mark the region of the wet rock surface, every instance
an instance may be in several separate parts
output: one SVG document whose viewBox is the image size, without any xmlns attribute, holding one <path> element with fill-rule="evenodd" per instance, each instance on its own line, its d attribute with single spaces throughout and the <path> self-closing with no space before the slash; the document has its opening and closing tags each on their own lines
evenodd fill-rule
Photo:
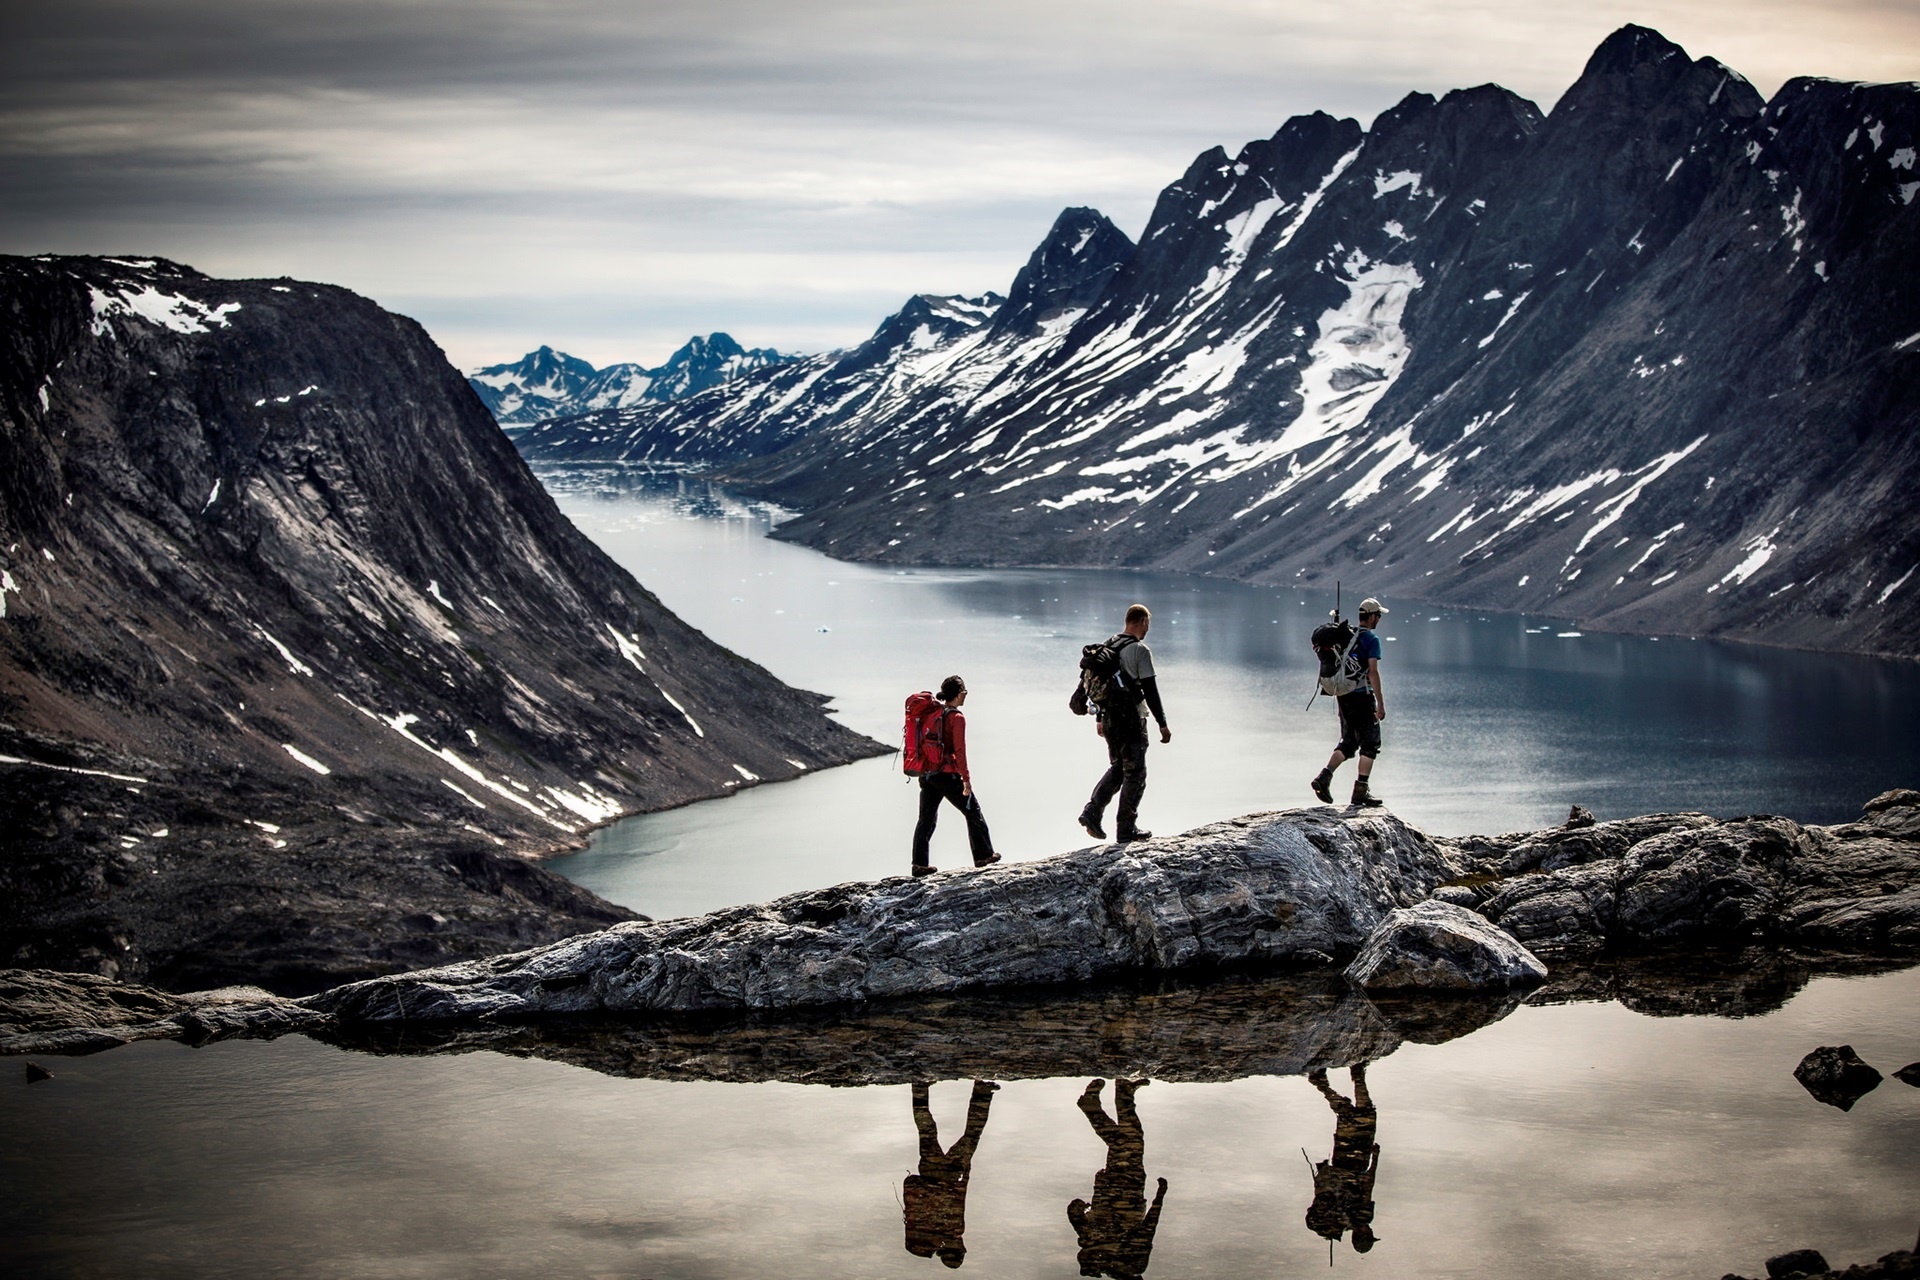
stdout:
<svg viewBox="0 0 1920 1280">
<path fill-rule="evenodd" d="M 1784 817 L 1760 816 L 1719 821 L 1700 815 L 1660 815 L 1572 830 L 1440 842 L 1488 876 L 1478 910 L 1533 950 L 1551 952 L 1709 945 L 1738 947 L 1753 942 L 1859 954 L 1904 953 L 1920 948 L 1920 792 L 1899 789 L 1872 799 L 1857 822 L 1828 827 L 1804 826 Z"/>
<path fill-rule="evenodd" d="M 1815 1099 L 1844 1111 L 1850 1110 L 1855 1103 L 1878 1086 L 1883 1078 L 1880 1072 L 1859 1058 L 1850 1045 L 1819 1047 L 1807 1054 L 1794 1070 L 1794 1076 Z"/>
<path fill-rule="evenodd" d="M 1896 1250 L 1870 1262 L 1835 1269 L 1816 1249 L 1797 1250 L 1768 1259 L 1765 1264 L 1767 1280 L 1785 1280 L 1796 1275 L 1804 1280 L 1920 1280 L 1920 1244 L 1913 1250 Z M 1721 1280 L 1751 1280 L 1746 1276 L 1730 1273 Z"/>
<path fill-rule="evenodd" d="M 1752 1016 L 1779 1008 L 1816 973 L 1870 973 L 1912 962 L 1916 948 L 1883 944 L 1895 931 L 1865 934 L 1876 946 L 1821 949 L 1782 933 L 1811 884 L 1828 910 L 1842 904 L 1849 869 L 1867 865 L 1875 878 L 1898 874 L 1913 854 L 1915 791 L 1877 797 L 1861 822 L 1835 828 L 1799 827 L 1780 818 L 1715 820 L 1687 814 L 1580 829 L 1614 841 L 1641 834 L 1624 856 L 1502 878 L 1486 868 L 1553 833 L 1433 841 L 1386 812 L 1321 807 L 1245 817 L 1172 837 L 966 872 L 848 884 L 681 920 L 628 922 L 530 950 L 333 987 L 296 1003 L 262 995 L 219 1002 L 68 974 L 0 973 L 0 1052 L 80 1052 L 156 1035 L 183 1038 L 378 1027 L 490 1039 L 521 1022 L 644 1014 L 647 1027 L 668 1016 L 816 1009 L 912 999 L 954 999 L 986 989 L 1050 988 L 1049 1002 L 1088 984 L 1259 967 L 1330 972 L 1355 960 L 1390 919 L 1441 924 L 1473 940 L 1466 957 L 1428 943 L 1419 966 L 1448 969 L 1450 986 L 1391 990 L 1368 965 L 1354 968 L 1352 983 L 1375 983 L 1369 1007 L 1394 1035 L 1417 1041 L 1501 1016 L 1519 999 L 1507 986 L 1539 981 L 1538 941 L 1517 942 L 1505 922 L 1550 940 L 1551 970 L 1529 1001 L 1616 1000 L 1650 1016 Z M 1618 931 L 1620 885 L 1637 886 L 1630 919 L 1665 922 L 1662 930 Z M 1424 997 L 1432 991 L 1475 991 L 1485 996 L 1451 1010 Z"/>
<path fill-rule="evenodd" d="M 1351 956 L 1392 909 L 1422 900 L 1459 869 L 1435 844 L 1393 816 L 1314 808 L 1213 824 L 1175 837 L 1103 847 L 975 872 L 845 885 L 685 920 L 629 924 L 514 956 L 354 984 L 315 996 L 312 1005 L 351 1021 L 442 1021 L 571 1013 L 802 1006 L 999 986 L 1084 982 L 1128 971 L 1164 971 L 1252 962 L 1315 964 Z"/>
<path fill-rule="evenodd" d="M 1371 935 L 1344 973 L 1347 979 L 1368 990 L 1483 991 L 1489 989 L 1538 985 L 1547 978 L 1547 967 L 1511 936 L 1466 907 L 1431 899 L 1412 907 L 1394 911 Z"/>
</svg>

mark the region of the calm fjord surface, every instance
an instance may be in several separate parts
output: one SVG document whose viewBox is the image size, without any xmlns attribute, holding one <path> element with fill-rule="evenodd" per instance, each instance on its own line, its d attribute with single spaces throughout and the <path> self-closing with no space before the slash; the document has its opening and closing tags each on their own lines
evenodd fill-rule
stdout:
<svg viewBox="0 0 1920 1280">
<path fill-rule="evenodd" d="M 1105 764 L 1103 743 L 1065 707 L 1082 644 L 1112 635 L 1133 599 L 1153 607 L 1152 646 L 1175 738 L 1151 747 L 1143 825 L 1166 833 L 1249 812 L 1313 804 L 1306 785 L 1338 738 L 1328 699 L 1310 700 L 1313 666 L 1305 636 L 1333 604 L 1332 591 L 1283 592 L 1202 578 L 1109 571 L 925 571 L 845 563 L 765 537 L 778 515 L 696 479 L 650 478 L 582 468 L 542 476 L 574 521 L 688 622 L 792 684 L 833 695 L 844 724 L 897 743 L 904 696 L 956 672 L 967 679 L 969 754 L 976 787 L 1000 852 L 1013 861 L 1086 845 L 1074 818 Z M 1667 810 L 1782 814 L 1804 822 L 1847 822 L 1880 790 L 1920 784 L 1920 664 L 1672 637 L 1577 634 L 1563 620 L 1434 607 L 1390 598 L 1382 665 L 1389 714 L 1375 788 L 1401 817 L 1432 833 L 1496 832 L 1555 825 L 1576 802 L 1607 818 Z M 905 873 L 917 801 L 894 756 L 621 823 L 597 833 L 589 850 L 551 865 L 604 897 L 656 917 L 696 913 L 826 884 Z M 963 823 L 949 810 L 934 838 L 935 865 L 967 866 Z M 1357 581 L 1342 591 L 1347 615 L 1369 588 Z M 1355 770 L 1350 762 L 1335 781 L 1342 802 Z"/>
<path fill-rule="evenodd" d="M 1010 997 L 1003 1017 L 990 996 L 949 1021 L 922 1009 L 959 1053 L 1008 1063 L 979 1130 L 963 1207 L 966 1274 L 1065 1278 L 1085 1273 L 1070 1206 L 1092 1197 L 1141 1215 L 1163 1177 L 1168 1189 L 1153 1235 L 1125 1244 L 1126 1275 L 1235 1278 L 1334 1269 L 1379 1278 L 1710 1278 L 1806 1246 L 1843 1265 L 1911 1245 L 1920 1187 L 1920 1091 L 1890 1078 L 1845 1112 L 1809 1097 L 1791 1071 L 1815 1045 L 1848 1043 L 1884 1072 L 1920 1057 L 1920 969 L 1801 981 L 1790 964 L 1641 989 L 1625 1003 L 1530 1003 L 1456 1040 L 1410 1028 L 1365 1072 L 1365 1105 L 1347 1068 L 1325 1081 L 1223 1070 L 1211 1025 L 1143 995 Z M 435 1052 L 432 1040 L 357 1053 L 296 1036 L 270 1042 L 150 1043 L 52 1065 L 53 1081 L 0 1081 L 0 1254 L 17 1276 L 900 1276 L 946 1274 L 939 1260 L 908 1252 L 903 1213 L 922 1154 L 910 1084 L 823 1088 L 772 1068 L 768 1037 L 823 1036 L 827 1054 L 895 1037 L 902 1014 L 875 1008 L 836 1028 L 750 1024 L 664 1066 L 609 1039 L 571 1057 L 524 1040 L 510 1052 Z M 1020 859 L 1084 844 L 1071 817 L 1102 763 L 1098 741 L 1063 706 L 1078 644 L 1107 634 L 1130 598 L 1148 600 L 1176 739 L 1154 748 L 1145 820 L 1169 831 L 1252 809 L 1294 805 L 1331 742 L 1331 709 L 1306 702 L 1305 631 L 1328 601 L 1191 579 L 1091 573 L 902 573 L 834 562 L 764 538 L 770 515 L 691 482 L 645 492 L 562 488 L 571 515 L 691 622 L 790 681 L 835 694 L 847 724 L 890 738 L 903 694 L 957 670 L 968 676 L 976 777 L 1001 849 Z M 1917 776 L 1911 723 L 1920 695 L 1910 666 L 1675 640 L 1561 636 L 1564 624 L 1391 603 L 1383 791 L 1412 822 L 1450 832 L 1549 824 L 1576 800 L 1608 816 L 1662 808 L 1775 809 L 1809 821 L 1850 818 L 1867 795 Z M 880 759 L 618 825 L 561 867 L 601 892 L 660 916 L 904 869 L 913 791 Z M 1106 1145 L 1082 1103 L 1110 1029 L 1151 1048 L 1164 1077 L 1137 1091 L 1137 1142 Z M 973 1088 L 948 1078 L 929 1091 L 940 1146 L 961 1142 Z M 1285 1004 L 1288 978 L 1253 978 L 1239 1028 Z M 935 861 L 960 866 L 965 843 L 949 817 L 936 840 Z M 1298 1045 L 1260 1042 L 1262 1054 L 1308 1056 L 1322 1029 L 1307 1021 Z M 1364 1220 L 1378 1240 L 1359 1252 L 1351 1226 Z"/>
</svg>

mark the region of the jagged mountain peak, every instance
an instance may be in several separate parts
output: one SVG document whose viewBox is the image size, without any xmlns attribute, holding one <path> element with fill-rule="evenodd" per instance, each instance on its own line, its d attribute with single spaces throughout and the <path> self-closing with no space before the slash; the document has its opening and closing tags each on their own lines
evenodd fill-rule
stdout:
<svg viewBox="0 0 1920 1280">
<path fill-rule="evenodd" d="M 1765 109 L 1746 80 L 1642 27 L 1612 35 L 1551 114 L 1495 84 L 1403 99 L 1367 129 L 1322 113 L 1294 118 L 1237 154 L 1208 147 L 1160 195 L 1141 240 L 1093 304 L 1064 330 L 993 344 L 977 331 L 864 354 L 868 364 L 707 397 L 692 411 L 583 427 L 540 456 L 713 461 L 802 515 L 780 533 L 842 555 L 922 563 L 1134 564 L 1284 582 L 1362 573 L 1383 588 L 1444 600 L 1671 628 L 1829 642 L 1834 619 L 1886 605 L 1844 642 L 1907 651 L 1920 543 L 1868 498 L 1833 500 L 1838 477 L 1886 494 L 1915 474 L 1920 312 L 1905 280 L 1920 237 L 1920 89 L 1793 81 Z"/>
<path fill-rule="evenodd" d="M 1048 322 L 1059 320 L 1066 312 L 1082 310 L 1099 299 L 1114 276 L 1134 253 L 1134 242 L 1099 211 L 1084 207 L 1069 207 L 1058 216 L 1046 236 L 1016 276 L 993 323 L 996 334 L 1031 335 Z"/>
</svg>

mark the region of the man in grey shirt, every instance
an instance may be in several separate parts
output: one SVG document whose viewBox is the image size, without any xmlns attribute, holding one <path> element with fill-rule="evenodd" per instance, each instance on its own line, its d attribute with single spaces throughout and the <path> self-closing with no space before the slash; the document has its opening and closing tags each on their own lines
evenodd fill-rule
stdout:
<svg viewBox="0 0 1920 1280">
<path fill-rule="evenodd" d="M 1120 671 L 1105 705 L 1100 708 L 1099 732 L 1106 738 L 1110 764 L 1078 818 L 1086 833 L 1100 840 L 1107 837 L 1101 825 L 1107 805 L 1118 794 L 1115 837 L 1120 843 L 1151 838 L 1152 832 L 1138 828 L 1137 817 L 1146 782 L 1147 718 L 1149 711 L 1158 725 L 1162 744 L 1170 742 L 1171 733 L 1157 686 L 1151 652 L 1143 642 L 1150 625 L 1150 610 L 1138 602 L 1127 609 L 1123 631 L 1106 642 L 1118 652 Z"/>
</svg>

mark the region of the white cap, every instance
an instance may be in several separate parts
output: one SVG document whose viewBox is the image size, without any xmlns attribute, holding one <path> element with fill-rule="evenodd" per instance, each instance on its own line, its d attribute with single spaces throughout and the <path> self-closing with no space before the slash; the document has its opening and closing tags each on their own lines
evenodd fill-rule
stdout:
<svg viewBox="0 0 1920 1280">
<path fill-rule="evenodd" d="M 1373 614 L 1383 615 L 1390 612 L 1377 598 L 1369 597 L 1360 602 L 1357 612 L 1362 615 Z"/>
</svg>

